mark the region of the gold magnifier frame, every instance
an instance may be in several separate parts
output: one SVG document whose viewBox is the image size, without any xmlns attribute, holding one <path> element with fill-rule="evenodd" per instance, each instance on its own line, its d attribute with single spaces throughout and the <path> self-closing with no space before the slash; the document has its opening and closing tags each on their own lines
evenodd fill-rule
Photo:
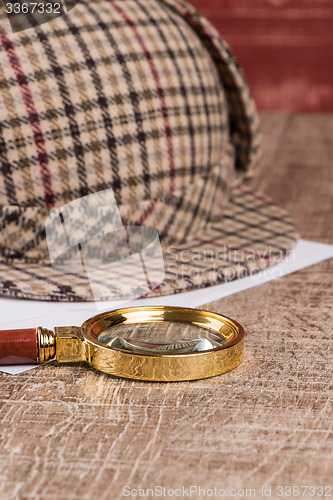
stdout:
<svg viewBox="0 0 333 500">
<path fill-rule="evenodd" d="M 39 327 L 37 331 L 39 363 L 54 359 L 59 363 L 80 362 L 84 361 L 97 370 L 120 377 L 149 381 L 182 381 L 206 378 L 222 374 L 238 366 L 242 358 L 244 335 L 244 331 L 241 325 L 235 321 L 219 314 L 202 310 L 177 307 L 152 306 L 120 309 L 99 314 L 85 321 L 81 327 L 55 327 L 54 332 Z M 130 351 L 126 349 L 106 345 L 98 341 L 98 336 L 106 330 L 119 325 L 136 325 L 144 323 L 160 323 L 162 322 L 178 322 L 203 328 L 221 337 L 225 343 L 221 346 L 198 352 L 170 353 L 166 351 L 155 353 Z"/>
</svg>

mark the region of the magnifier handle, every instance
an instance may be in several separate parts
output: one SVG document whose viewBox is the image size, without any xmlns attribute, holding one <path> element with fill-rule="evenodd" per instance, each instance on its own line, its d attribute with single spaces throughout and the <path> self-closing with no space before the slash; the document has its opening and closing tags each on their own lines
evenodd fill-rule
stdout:
<svg viewBox="0 0 333 500">
<path fill-rule="evenodd" d="M 37 328 L 30 328 L 28 329 L 0 330 L 0 365 L 29 364 L 35 364 L 39 362 L 38 355 L 38 347 Z"/>
</svg>

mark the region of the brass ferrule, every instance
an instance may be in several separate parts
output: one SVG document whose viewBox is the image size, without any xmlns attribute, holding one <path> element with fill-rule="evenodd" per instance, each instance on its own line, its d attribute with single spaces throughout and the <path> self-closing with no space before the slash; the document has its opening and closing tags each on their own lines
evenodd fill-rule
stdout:
<svg viewBox="0 0 333 500">
<path fill-rule="evenodd" d="M 38 326 L 37 331 L 38 358 L 39 363 L 43 363 L 48 361 L 54 358 L 56 353 L 55 346 L 55 335 L 53 331 Z"/>
</svg>

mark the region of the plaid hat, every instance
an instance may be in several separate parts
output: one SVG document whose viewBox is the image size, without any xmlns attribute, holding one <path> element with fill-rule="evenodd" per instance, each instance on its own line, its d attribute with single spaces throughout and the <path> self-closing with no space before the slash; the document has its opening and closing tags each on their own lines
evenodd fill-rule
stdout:
<svg viewBox="0 0 333 500">
<path fill-rule="evenodd" d="M 71 273 L 63 274 L 51 265 L 45 234 L 45 220 L 54 209 L 83 196 L 112 187 L 124 225 L 149 226 L 158 230 L 164 254 L 166 279 L 151 295 L 175 293 L 213 285 L 239 278 L 268 267 L 279 261 L 293 248 L 298 237 L 297 228 L 286 212 L 265 197 L 248 189 L 242 182 L 254 170 L 259 158 L 260 142 L 258 116 L 246 81 L 230 49 L 211 25 L 191 6 L 182 0 L 82 0 L 69 13 L 41 26 L 14 34 L 10 33 L 3 9 L 0 16 L 0 228 L 0 296 L 63 301 L 88 301 L 94 299 L 86 275 Z"/>
</svg>

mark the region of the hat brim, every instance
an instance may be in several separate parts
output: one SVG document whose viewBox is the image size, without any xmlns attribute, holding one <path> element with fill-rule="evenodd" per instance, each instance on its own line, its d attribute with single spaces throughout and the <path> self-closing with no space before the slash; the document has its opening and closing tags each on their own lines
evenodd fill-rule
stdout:
<svg viewBox="0 0 333 500">
<path fill-rule="evenodd" d="M 218 220 L 213 221 L 199 234 L 193 234 L 182 245 L 163 248 L 163 252 L 166 277 L 163 283 L 149 293 L 148 296 L 168 295 L 212 286 L 244 277 L 268 268 L 282 261 L 293 249 L 299 237 L 299 232 L 294 222 L 286 211 L 265 196 L 238 186 L 232 190 L 229 201 L 224 209 L 223 216 Z M 42 264 L 28 264 L 18 260 L 14 260 L 9 263 L 0 263 L 0 296 L 5 297 L 51 301 L 70 302 L 74 301 L 85 302 L 94 301 L 88 278 L 77 274 L 64 274 L 50 265 Z M 112 300 L 109 295 L 104 300 Z"/>
</svg>

